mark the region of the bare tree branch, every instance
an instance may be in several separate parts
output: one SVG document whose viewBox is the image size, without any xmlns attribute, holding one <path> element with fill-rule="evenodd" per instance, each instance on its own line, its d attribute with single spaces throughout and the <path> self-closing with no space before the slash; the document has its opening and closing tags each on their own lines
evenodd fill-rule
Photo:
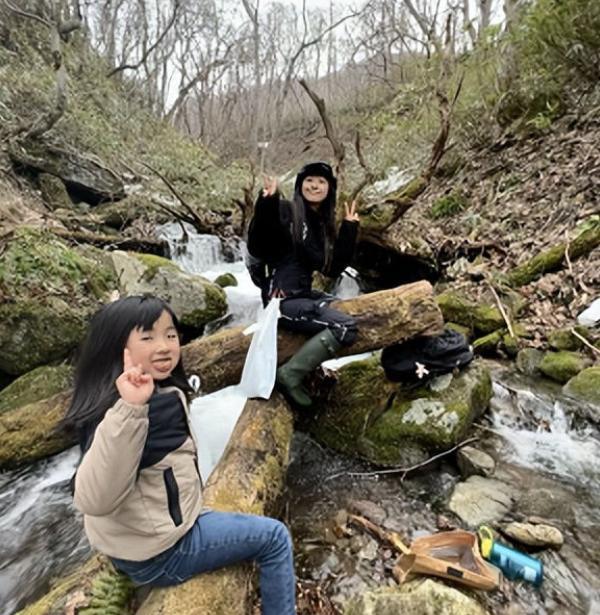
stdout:
<svg viewBox="0 0 600 615">
<path fill-rule="evenodd" d="M 173 12 L 169 21 L 162 32 L 151 46 L 147 48 L 138 62 L 134 64 L 123 64 L 115 68 L 108 73 L 107 76 L 111 77 L 120 72 L 127 70 L 137 70 L 140 66 L 144 65 L 152 52 L 158 47 L 174 24 L 177 18 L 178 11 L 180 6 L 180 0 L 174 0 L 174 5 Z"/>
</svg>

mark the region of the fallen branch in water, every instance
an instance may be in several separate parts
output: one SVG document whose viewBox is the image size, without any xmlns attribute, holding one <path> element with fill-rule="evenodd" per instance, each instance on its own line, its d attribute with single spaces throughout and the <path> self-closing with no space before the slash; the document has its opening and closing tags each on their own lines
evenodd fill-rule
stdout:
<svg viewBox="0 0 600 615">
<path fill-rule="evenodd" d="M 452 448 L 438 454 L 418 464 L 409 467 L 399 468 L 392 468 L 384 470 L 380 470 L 373 472 L 342 472 L 329 476 L 325 480 L 327 481 L 345 475 L 355 477 L 378 477 L 382 475 L 401 473 L 401 481 L 403 481 L 407 474 L 410 472 L 425 466 L 436 460 L 445 456 L 461 448 L 466 445 L 479 440 L 479 437 L 473 437 L 459 443 Z"/>
</svg>

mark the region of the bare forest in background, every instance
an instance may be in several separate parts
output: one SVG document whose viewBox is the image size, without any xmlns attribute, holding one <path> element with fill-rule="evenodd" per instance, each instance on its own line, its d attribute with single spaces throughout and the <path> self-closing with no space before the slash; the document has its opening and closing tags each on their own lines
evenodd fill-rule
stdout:
<svg viewBox="0 0 600 615">
<path fill-rule="evenodd" d="M 120 74 L 134 79 L 137 86 L 142 88 L 147 106 L 228 160 L 248 157 L 256 162 L 261 159 L 261 148 L 285 139 L 299 126 L 316 125 L 319 116 L 315 107 L 297 81 L 300 77 L 313 86 L 332 112 L 364 110 L 394 96 L 399 86 L 408 79 L 415 62 L 439 53 L 450 59 L 478 44 L 494 21 L 509 23 L 520 0 L 373 0 L 352 6 L 331 0 L 317 9 L 302 2 L 262 2 L 254 0 L 83 0 L 80 4 L 84 24 L 95 49 L 106 58 L 112 75 Z M 273 144 L 268 155 L 278 155 Z M 300 150 L 308 144 L 298 143 Z"/>
</svg>

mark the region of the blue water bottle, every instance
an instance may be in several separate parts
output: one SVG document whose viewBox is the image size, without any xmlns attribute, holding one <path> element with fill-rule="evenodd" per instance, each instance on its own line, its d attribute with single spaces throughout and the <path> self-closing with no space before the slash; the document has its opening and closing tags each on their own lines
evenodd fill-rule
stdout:
<svg viewBox="0 0 600 615">
<path fill-rule="evenodd" d="M 543 563 L 535 558 L 511 548 L 494 540 L 494 536 L 490 527 L 486 526 L 481 526 L 478 531 L 481 552 L 483 557 L 502 570 L 503 574 L 507 579 L 514 580 L 521 579 L 537 586 L 541 585 L 543 578 Z"/>
</svg>

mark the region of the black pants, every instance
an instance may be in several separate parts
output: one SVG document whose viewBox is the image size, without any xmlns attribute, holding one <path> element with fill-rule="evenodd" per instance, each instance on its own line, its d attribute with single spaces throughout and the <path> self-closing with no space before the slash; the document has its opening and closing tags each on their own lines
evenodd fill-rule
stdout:
<svg viewBox="0 0 600 615">
<path fill-rule="evenodd" d="M 328 327 L 338 342 L 345 346 L 349 346 L 355 341 L 357 334 L 356 322 L 351 316 L 329 307 L 329 302 L 334 298 L 324 295 L 318 298 L 294 297 L 283 299 L 280 304 L 281 317 L 279 323 L 283 329 L 306 334 L 312 336 Z"/>
</svg>

